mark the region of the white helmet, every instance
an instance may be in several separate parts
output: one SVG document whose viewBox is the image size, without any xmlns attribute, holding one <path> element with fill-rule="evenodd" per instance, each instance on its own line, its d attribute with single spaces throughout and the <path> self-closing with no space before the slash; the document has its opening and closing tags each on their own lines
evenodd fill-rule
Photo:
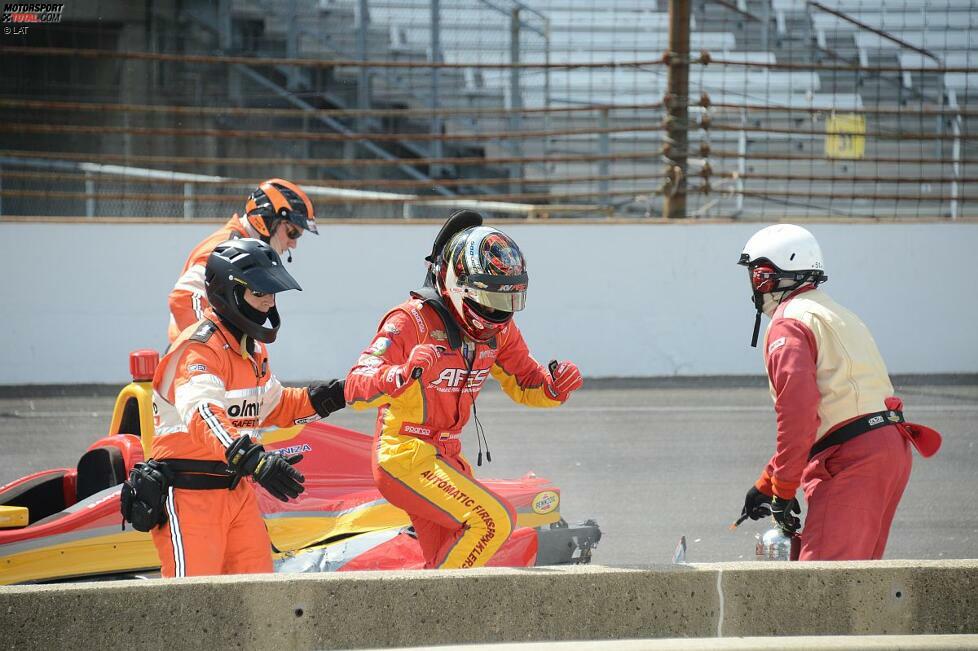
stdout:
<svg viewBox="0 0 978 651">
<path fill-rule="evenodd" d="M 751 345 L 756 348 L 765 294 L 781 291 L 779 301 L 804 284 L 812 284 L 816 287 L 828 279 L 825 274 L 823 256 L 818 242 L 807 229 L 791 224 L 778 224 L 761 229 L 749 239 L 740 256 L 739 263 L 747 267 L 752 290 L 752 300 L 757 310 Z"/>
<path fill-rule="evenodd" d="M 824 261 L 820 247 L 814 236 L 805 228 L 790 224 L 778 224 L 761 229 L 749 239 L 742 252 L 739 263 L 743 265 L 751 265 L 764 259 L 781 271 L 824 271 Z"/>
</svg>

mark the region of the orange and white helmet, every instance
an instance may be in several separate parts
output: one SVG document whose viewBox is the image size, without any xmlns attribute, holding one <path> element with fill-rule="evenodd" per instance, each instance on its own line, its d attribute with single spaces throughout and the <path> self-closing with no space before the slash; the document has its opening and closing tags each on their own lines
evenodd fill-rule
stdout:
<svg viewBox="0 0 978 651">
<path fill-rule="evenodd" d="M 262 182 L 248 199 L 245 210 L 245 218 L 266 243 L 273 233 L 278 222 L 287 221 L 299 228 L 318 234 L 312 203 L 306 193 L 296 185 L 282 179 L 275 178 Z"/>
</svg>

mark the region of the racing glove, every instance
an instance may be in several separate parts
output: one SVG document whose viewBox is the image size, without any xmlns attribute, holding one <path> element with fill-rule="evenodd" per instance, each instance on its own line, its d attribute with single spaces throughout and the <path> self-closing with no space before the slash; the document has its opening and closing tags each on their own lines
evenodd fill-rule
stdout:
<svg viewBox="0 0 978 651">
<path fill-rule="evenodd" d="M 317 383 L 311 385 L 307 388 L 310 401 L 317 414 L 324 419 L 332 413 L 343 409 L 346 405 L 344 394 L 344 380 L 335 379 L 325 383 Z"/>
<path fill-rule="evenodd" d="M 226 451 L 229 469 L 237 476 L 231 487 L 234 487 L 242 476 L 250 476 L 277 499 L 286 502 L 291 498 L 295 498 L 304 491 L 304 476 L 293 467 L 304 457 L 300 454 L 284 455 L 278 452 L 266 452 L 263 446 L 253 443 L 249 435 L 242 435 Z"/>
<path fill-rule="evenodd" d="M 753 520 L 758 520 L 771 514 L 771 510 L 772 496 L 766 494 L 760 491 L 756 486 L 752 486 L 746 495 L 743 510 L 742 508 L 741 518 L 748 517 Z"/>
<path fill-rule="evenodd" d="M 562 403 L 568 399 L 569 394 L 583 385 L 583 379 L 579 369 L 575 364 L 569 361 L 558 362 L 554 360 L 549 363 L 550 379 L 545 386 L 546 393 L 549 397 Z"/>
<path fill-rule="evenodd" d="M 797 516 L 791 514 L 800 514 L 800 507 L 796 498 L 787 499 L 775 496 L 771 500 L 771 513 L 779 528 L 787 535 L 795 534 L 801 526 L 801 521 Z"/>
<path fill-rule="evenodd" d="M 412 380 L 418 380 L 423 383 L 431 380 L 437 360 L 442 356 L 444 348 L 433 344 L 418 344 L 411 351 L 407 359 L 402 365 L 393 367 L 386 373 L 385 380 L 386 387 L 384 392 L 394 398 L 398 397 L 409 387 Z"/>
</svg>

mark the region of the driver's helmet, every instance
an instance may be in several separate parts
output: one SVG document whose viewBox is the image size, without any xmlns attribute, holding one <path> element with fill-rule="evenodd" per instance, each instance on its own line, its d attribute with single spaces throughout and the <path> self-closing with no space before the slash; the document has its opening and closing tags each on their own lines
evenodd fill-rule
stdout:
<svg viewBox="0 0 978 651">
<path fill-rule="evenodd" d="M 277 307 L 273 307 L 259 318 L 264 317 L 260 323 L 248 316 L 250 306 L 245 306 L 243 293 L 246 288 L 256 293 L 272 294 L 292 289 L 302 290 L 296 280 L 286 271 L 279 256 L 268 244 L 253 238 L 239 238 L 220 243 L 208 257 L 205 269 L 205 283 L 207 300 L 218 315 L 247 335 L 265 343 L 273 343 L 281 323 Z M 263 325 L 266 320 L 270 323 L 270 328 Z"/>
<path fill-rule="evenodd" d="M 513 313 L 524 308 L 528 281 L 524 256 L 512 238 L 495 228 L 484 226 L 474 226 L 462 230 L 455 234 L 444 247 L 437 261 L 436 276 L 437 288 L 462 331 L 475 341 L 488 341 L 498 334 L 513 318 Z"/>
<path fill-rule="evenodd" d="M 274 178 L 261 183 L 248 199 L 245 210 L 245 217 L 263 241 L 268 242 L 278 223 L 284 220 L 299 228 L 318 234 L 312 203 L 306 193 L 296 185 L 282 179 Z"/>
</svg>

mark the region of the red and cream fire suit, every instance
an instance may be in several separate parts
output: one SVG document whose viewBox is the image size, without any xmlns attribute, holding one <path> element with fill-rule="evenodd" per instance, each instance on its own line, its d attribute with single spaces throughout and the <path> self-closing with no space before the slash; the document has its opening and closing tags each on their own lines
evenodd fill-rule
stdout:
<svg viewBox="0 0 978 651">
<path fill-rule="evenodd" d="M 168 339 L 171 343 L 187 328 L 203 318 L 204 311 L 208 306 L 205 287 L 205 270 L 207 259 L 217 245 L 232 238 L 245 237 L 258 238 L 257 233 L 253 232 L 243 219 L 236 214 L 222 228 L 210 235 L 194 247 L 186 261 L 182 272 L 168 298 L 170 314 L 170 321 L 168 329 Z"/>
<path fill-rule="evenodd" d="M 255 341 L 253 354 L 242 354 L 239 342 L 208 307 L 203 320 L 181 333 L 159 364 L 153 380 L 156 432 L 151 451 L 156 460 L 183 459 L 226 462 L 225 451 L 239 435 L 249 434 L 258 439 L 252 430 L 269 425 L 284 427 L 319 420 L 305 388 L 284 388 L 269 368 L 266 345 Z M 241 480 L 234 489 L 193 490 L 170 487 L 166 503 L 167 523 L 151 531 L 159 555 L 163 577 L 272 572 L 271 546 L 250 480 Z"/>
<path fill-rule="evenodd" d="M 547 370 L 531 357 L 518 327 L 512 322 L 490 343 L 475 343 L 466 339 L 458 349 L 450 348 L 446 324 L 431 305 L 415 297 L 390 311 L 383 319 L 373 341 L 347 376 L 345 391 L 347 403 L 355 409 L 379 407 L 373 463 L 374 478 L 381 493 L 391 503 L 409 513 L 429 568 L 463 568 L 484 566 L 511 534 L 517 520 L 513 507 L 474 478 L 471 466 L 462 454 L 459 437 L 482 386 L 491 374 L 514 401 L 535 407 L 552 407 L 561 404 L 546 393 Z M 435 344 L 445 348 L 426 384 L 408 379 L 410 386 L 394 399 L 388 393 L 392 378 L 417 344 Z"/>
<path fill-rule="evenodd" d="M 909 478 L 913 458 L 902 425 L 886 425 L 824 450 L 808 461 L 809 450 L 816 441 L 862 415 L 903 407 L 895 397 L 885 365 L 869 330 L 856 315 L 838 304 L 822 291 L 808 286 L 797 291 L 777 306 L 766 334 L 764 356 L 777 418 L 777 449 L 755 486 L 763 492 L 791 500 L 799 486 L 803 487 L 807 505 L 800 560 L 841 560 L 880 559 L 883 554 L 892 520 Z"/>
</svg>

